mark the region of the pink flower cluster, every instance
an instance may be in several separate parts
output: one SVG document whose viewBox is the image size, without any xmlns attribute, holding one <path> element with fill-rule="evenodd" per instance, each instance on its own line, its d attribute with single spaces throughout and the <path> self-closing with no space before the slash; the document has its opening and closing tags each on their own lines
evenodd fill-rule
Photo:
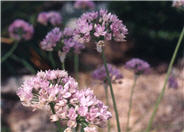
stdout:
<svg viewBox="0 0 184 132">
<path fill-rule="evenodd" d="M 147 73 L 149 71 L 150 67 L 150 65 L 145 61 L 138 58 L 134 58 L 132 59 L 127 62 L 126 61 L 125 67 L 128 69 L 130 69 L 134 71 L 136 75 L 137 74 L 138 75 L 143 73 Z"/>
<path fill-rule="evenodd" d="M 61 43 L 63 42 L 64 44 L 63 49 L 62 47 L 64 54 L 65 52 L 65 54 L 69 52 L 71 48 L 73 48 L 75 53 L 79 54 L 81 50 L 85 48 L 84 44 L 79 43 L 74 40 L 73 37 L 73 29 L 69 28 L 65 28 L 63 32 L 62 33 L 58 27 L 57 27 L 55 28 L 48 33 L 43 41 L 41 41 L 40 46 L 43 50 L 49 51 L 53 51 L 53 48 L 57 46 L 56 45 L 60 42 Z"/>
<path fill-rule="evenodd" d="M 63 32 L 63 36 L 61 37 L 63 37 L 63 41 L 64 45 L 63 48 L 63 52 L 68 53 L 71 48 L 74 48 L 74 52 L 78 54 L 79 54 L 81 50 L 85 48 L 84 44 L 79 43 L 74 40 L 73 38 L 73 34 L 74 30 L 70 28 L 65 28 Z"/>
<path fill-rule="evenodd" d="M 74 128 L 78 125 L 85 127 L 91 124 L 94 125 L 101 127 L 105 126 L 107 120 L 111 118 L 112 114 L 108 111 L 108 107 L 106 106 L 99 100 L 96 97 L 90 89 L 86 89 L 80 90 L 78 88 L 78 84 L 75 80 L 75 79 L 69 76 L 68 76 L 67 72 L 66 72 L 62 70 L 49 70 L 44 72 L 42 71 L 38 72 L 37 75 L 29 80 L 25 81 L 22 86 L 18 89 L 17 94 L 19 97 L 23 105 L 25 106 L 34 108 L 34 110 L 39 109 L 45 109 L 51 112 L 50 105 L 51 103 L 54 104 L 54 108 L 55 114 L 52 114 L 50 118 L 51 118 L 52 121 L 62 120 L 66 120 L 67 121 L 68 131 L 72 128 Z M 86 132 L 87 132 L 88 128 L 87 128 Z"/>
<path fill-rule="evenodd" d="M 184 0 L 173 0 L 173 2 L 172 6 L 177 8 L 184 7 Z"/>
<path fill-rule="evenodd" d="M 168 87 L 171 88 L 177 89 L 178 88 L 178 84 L 177 79 L 174 75 L 170 75 L 168 81 Z"/>
<path fill-rule="evenodd" d="M 19 40 L 23 39 L 26 40 L 30 40 L 32 38 L 34 31 L 33 26 L 25 21 L 21 19 L 16 19 L 9 27 L 8 29 L 10 37 L 14 38 L 15 40 Z"/>
<path fill-rule="evenodd" d="M 45 25 L 47 25 L 49 23 L 55 26 L 61 24 L 62 18 L 61 16 L 58 12 L 52 11 L 48 12 L 41 12 L 38 16 L 37 21 L 42 24 Z"/>
<path fill-rule="evenodd" d="M 45 39 L 42 40 L 44 41 L 41 41 L 40 45 L 41 49 L 48 51 L 53 51 L 53 48 L 56 47 L 57 44 L 60 40 L 62 36 L 62 33 L 59 28 L 55 27 L 57 28 L 55 28 L 52 30 L 46 35 Z"/>
<path fill-rule="evenodd" d="M 96 4 L 92 1 L 86 0 L 76 0 L 75 4 L 74 2 L 74 7 L 78 9 L 94 9 L 95 5 Z"/>
<path fill-rule="evenodd" d="M 114 81 L 114 82 L 119 80 L 123 78 L 123 76 L 118 69 L 117 69 L 110 64 L 107 64 L 107 68 L 108 68 L 111 80 Z M 106 71 L 105 72 L 105 68 L 106 67 L 102 66 L 98 68 L 92 73 L 92 77 L 95 79 L 105 82 L 107 78 Z"/>
<path fill-rule="evenodd" d="M 75 31 L 74 39 L 81 43 L 87 43 L 93 40 L 96 42 L 100 41 L 101 40 L 108 40 L 106 41 L 114 40 L 119 42 L 121 41 L 125 41 L 125 36 L 128 32 L 127 28 L 126 27 L 121 20 L 119 20 L 117 16 L 113 14 L 107 12 L 107 10 L 102 9 L 98 11 L 87 12 L 89 13 L 84 13 L 77 21 L 77 27 Z"/>
</svg>

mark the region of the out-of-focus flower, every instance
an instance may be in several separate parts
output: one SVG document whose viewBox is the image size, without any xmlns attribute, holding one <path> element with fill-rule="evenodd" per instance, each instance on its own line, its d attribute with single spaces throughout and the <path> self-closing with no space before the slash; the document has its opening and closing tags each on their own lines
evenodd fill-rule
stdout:
<svg viewBox="0 0 184 132">
<path fill-rule="evenodd" d="M 95 5 L 96 4 L 92 1 L 88 0 L 76 0 L 74 4 L 74 7 L 78 9 L 94 9 Z"/>
<path fill-rule="evenodd" d="M 85 127 L 84 130 L 84 132 L 97 132 L 97 129 L 94 127 Z"/>
<path fill-rule="evenodd" d="M 92 77 L 95 79 L 102 81 L 106 81 L 107 77 L 106 70 L 105 72 L 105 68 L 106 67 L 102 66 L 98 68 L 92 73 Z M 114 82 L 119 80 L 123 78 L 123 76 L 118 69 L 117 69 L 110 64 L 107 64 L 107 65 L 109 72 L 111 80 L 114 81 Z"/>
<path fill-rule="evenodd" d="M 52 11 L 48 12 L 43 12 L 39 13 L 37 20 L 38 22 L 44 25 L 47 25 L 49 23 L 55 26 L 61 24 L 62 18 L 61 16 L 58 12 Z"/>
<path fill-rule="evenodd" d="M 63 48 L 63 52 L 68 53 L 69 52 L 71 48 L 73 48 L 75 53 L 79 54 L 81 50 L 85 48 L 84 44 L 82 44 L 78 42 L 73 39 L 73 34 L 74 30 L 70 28 L 65 28 L 63 32 L 63 37 L 62 35 L 64 45 Z"/>
<path fill-rule="evenodd" d="M 117 16 L 113 14 L 107 12 L 107 10 L 102 9 L 98 11 L 87 12 L 89 13 L 84 13 L 77 21 L 77 26 L 75 30 L 74 37 L 75 40 L 81 43 L 87 43 L 93 40 L 94 41 L 97 43 L 99 42 L 97 41 L 108 41 L 112 40 L 120 42 L 125 41 L 126 34 L 128 34 L 128 31 L 126 27 L 121 20 L 119 20 Z"/>
<path fill-rule="evenodd" d="M 176 79 L 173 75 L 171 75 L 168 80 L 168 87 L 171 88 L 177 89 L 178 87 L 178 83 Z"/>
<path fill-rule="evenodd" d="M 63 63 L 64 63 L 66 57 L 66 53 L 65 52 L 61 52 L 59 49 L 58 54 L 59 58 L 62 64 Z"/>
<path fill-rule="evenodd" d="M 177 8 L 184 7 L 184 0 L 173 0 L 173 2 L 172 6 Z"/>
<path fill-rule="evenodd" d="M 25 21 L 21 19 L 16 19 L 9 27 L 8 29 L 10 37 L 11 37 L 16 40 L 22 40 L 20 39 L 29 40 L 32 38 L 34 31 L 33 26 Z"/>
<path fill-rule="evenodd" d="M 64 132 L 70 132 L 71 128 L 75 128 L 78 125 L 83 125 L 85 122 L 85 127 L 89 125 L 96 125 L 100 127 L 104 127 L 106 125 L 106 121 L 112 117 L 111 113 L 108 111 L 108 107 L 104 105 L 101 101 L 97 99 L 92 90 L 88 89 L 78 90 L 78 83 L 63 70 L 49 70 L 44 72 L 42 71 L 38 72 L 34 77 L 29 80 L 25 81 L 22 86 L 18 89 L 17 93 L 23 105 L 28 107 L 32 107 L 34 110 L 39 109 L 46 109 L 51 113 L 50 103 L 51 104 L 55 105 L 53 106 L 55 113 L 50 116 L 51 121 L 66 120 L 68 128 Z"/>
<path fill-rule="evenodd" d="M 44 41 L 41 41 L 40 45 L 42 49 L 48 51 L 52 51 L 54 47 L 56 47 L 57 42 L 59 42 L 61 38 L 62 34 L 59 28 L 55 27 L 57 28 L 55 28 L 48 33 L 45 38 L 45 39 L 42 40 Z"/>
<path fill-rule="evenodd" d="M 150 65 L 145 61 L 138 58 L 134 58 L 132 59 L 127 62 L 126 61 L 125 67 L 128 69 L 130 69 L 134 71 L 135 73 L 135 74 L 139 75 L 140 74 L 148 72 L 149 68 L 150 70 Z"/>
<path fill-rule="evenodd" d="M 72 129 L 68 127 L 68 128 L 65 129 L 64 132 L 72 132 Z"/>
</svg>

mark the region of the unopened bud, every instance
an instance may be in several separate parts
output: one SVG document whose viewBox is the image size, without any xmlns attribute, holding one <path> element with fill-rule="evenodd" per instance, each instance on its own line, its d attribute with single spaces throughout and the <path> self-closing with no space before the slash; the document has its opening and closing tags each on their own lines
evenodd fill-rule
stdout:
<svg viewBox="0 0 184 132">
<path fill-rule="evenodd" d="M 101 53 L 102 51 L 103 46 L 104 48 L 104 41 L 100 40 L 96 45 L 97 52 Z"/>
</svg>

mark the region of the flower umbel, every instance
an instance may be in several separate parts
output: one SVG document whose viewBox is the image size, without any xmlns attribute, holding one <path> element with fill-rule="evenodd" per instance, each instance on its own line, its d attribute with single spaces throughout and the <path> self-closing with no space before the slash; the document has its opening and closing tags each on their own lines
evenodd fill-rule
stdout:
<svg viewBox="0 0 184 132">
<path fill-rule="evenodd" d="M 44 25 L 47 25 L 49 23 L 55 26 L 61 24 L 62 20 L 62 17 L 61 16 L 58 12 L 52 11 L 48 12 L 43 12 L 39 13 L 37 20 L 38 22 Z"/>
<path fill-rule="evenodd" d="M 68 128 L 64 131 L 69 131 L 73 128 L 77 127 L 77 124 L 83 127 L 90 125 L 95 125 L 100 127 L 104 127 L 106 125 L 106 121 L 112 117 L 111 113 L 108 111 L 108 107 L 104 105 L 101 101 L 97 99 L 92 90 L 88 89 L 78 90 L 78 84 L 73 77 L 68 76 L 67 72 L 63 70 L 49 70 L 44 72 L 42 71 L 38 72 L 34 77 L 29 80 L 25 81 L 22 86 L 18 89 L 17 93 L 23 105 L 28 107 L 32 107 L 34 110 L 39 109 L 45 109 L 51 112 L 50 103 L 54 104 L 53 108 L 55 112 L 54 114 L 51 114 L 50 119 L 54 122 L 59 120 L 66 120 Z"/>
<path fill-rule="evenodd" d="M 113 14 L 107 12 L 107 10 L 102 9 L 98 11 L 94 11 L 86 13 L 85 13 L 78 19 L 77 24 L 78 25 L 75 31 L 75 40 L 76 40 L 81 43 L 88 43 L 88 42 L 93 40 L 93 41 L 97 42 L 101 40 L 107 40 L 107 41 L 111 40 L 118 41 L 118 42 L 125 41 L 125 36 L 128 32 L 127 28 L 126 27 L 121 20 L 119 20 L 117 16 Z"/>
<path fill-rule="evenodd" d="M 108 69 L 109 71 L 110 77 L 113 82 L 117 81 L 123 78 L 123 76 L 118 69 L 117 69 L 110 64 L 107 64 Z M 107 76 L 105 71 L 105 67 L 103 66 L 102 66 L 98 68 L 92 73 L 92 77 L 95 79 L 102 81 L 106 81 L 107 78 L 105 77 Z"/>
<path fill-rule="evenodd" d="M 40 45 L 42 49 L 48 51 L 52 51 L 55 46 L 56 48 L 57 43 L 60 41 L 62 34 L 59 28 L 55 27 L 57 28 L 55 28 L 48 33 L 45 38 L 45 39 L 42 40 L 44 41 L 41 41 Z"/>
<path fill-rule="evenodd" d="M 9 27 L 8 29 L 10 37 L 14 38 L 15 40 L 19 40 L 23 39 L 26 40 L 30 40 L 32 38 L 34 31 L 33 26 L 25 21 L 21 19 L 16 19 Z"/>
<path fill-rule="evenodd" d="M 168 87 L 171 88 L 177 89 L 178 87 L 178 83 L 175 76 L 173 75 L 171 75 L 168 80 Z"/>
<path fill-rule="evenodd" d="M 125 67 L 128 69 L 130 69 L 134 71 L 136 75 L 137 73 L 137 75 L 142 74 L 148 72 L 149 68 L 150 70 L 150 65 L 145 61 L 138 58 L 134 58 L 132 59 L 127 62 L 126 61 Z"/>
<path fill-rule="evenodd" d="M 92 1 L 88 0 L 76 0 L 75 4 L 74 2 L 74 7 L 78 9 L 94 9 L 95 5 L 96 4 Z"/>
<path fill-rule="evenodd" d="M 70 28 L 65 28 L 63 32 L 62 38 L 63 40 L 64 45 L 63 48 L 63 52 L 68 53 L 69 52 L 71 48 L 73 48 L 75 53 L 79 54 L 81 50 L 85 48 L 84 44 L 82 44 L 78 42 L 73 39 L 73 34 L 74 30 Z"/>
</svg>

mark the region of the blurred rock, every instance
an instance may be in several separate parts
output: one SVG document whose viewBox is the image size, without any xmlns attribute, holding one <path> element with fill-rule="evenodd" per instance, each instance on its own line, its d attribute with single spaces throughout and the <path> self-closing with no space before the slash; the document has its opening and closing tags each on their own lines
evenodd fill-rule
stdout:
<svg viewBox="0 0 184 132">
<path fill-rule="evenodd" d="M 6 93 L 10 93 L 15 94 L 17 89 L 20 87 L 24 80 L 26 80 L 32 77 L 30 76 L 32 75 L 24 75 L 26 76 L 12 77 L 11 77 L 6 80 L 2 82 L 1 87 L 1 93 L 4 93 L 2 94 Z"/>
<path fill-rule="evenodd" d="M 47 132 L 56 131 L 56 128 L 54 124 L 49 121 L 48 113 L 41 111 L 34 111 L 34 113 L 31 109 L 24 107 L 19 101 L 11 110 L 11 112 L 8 117 L 7 121 L 9 125 L 12 132 Z"/>
</svg>

